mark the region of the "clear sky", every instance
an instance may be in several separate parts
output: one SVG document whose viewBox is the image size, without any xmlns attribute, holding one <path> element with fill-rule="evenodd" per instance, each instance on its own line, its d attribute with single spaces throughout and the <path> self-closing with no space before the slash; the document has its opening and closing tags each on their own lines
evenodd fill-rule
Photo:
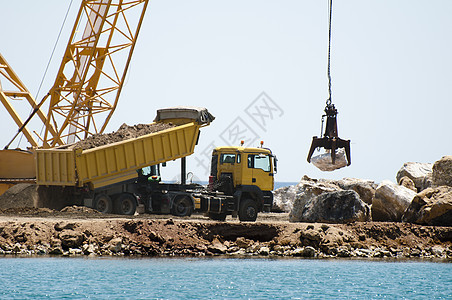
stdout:
<svg viewBox="0 0 452 300">
<path fill-rule="evenodd" d="M 421 1 L 417 0 L 334 0 L 332 54 L 333 101 L 339 112 L 338 119 L 339 137 L 351 140 L 352 166 L 332 172 L 321 172 L 305 160 L 313 137 L 320 134 L 320 121 L 328 94 L 327 67 L 328 23 L 328 0 L 231 0 L 227 1 L 199 0 L 151 0 L 140 34 L 118 107 L 106 131 L 115 131 L 122 124 L 152 123 L 156 109 L 179 105 L 204 106 L 217 118 L 210 126 L 203 128 L 195 154 L 188 159 L 188 170 L 201 180 L 207 180 L 211 145 L 237 144 L 241 136 L 254 146 L 261 140 L 280 158 L 276 181 L 297 181 L 303 176 L 338 179 L 345 177 L 371 179 L 377 182 L 387 179 L 394 181 L 397 172 L 405 162 L 434 162 L 443 156 L 452 154 L 452 140 L 450 115 L 452 111 L 452 0 Z M 1 6 L 0 31 L 1 42 L 0 51 L 31 92 L 36 95 L 70 0 L 22 1 L 3 1 Z M 80 2 L 74 0 L 53 59 L 37 99 L 46 94 L 55 78 Z M 16 125 L 0 105 L 1 147 L 7 144 L 17 130 Z M 166 179 L 175 178 L 179 168 L 176 162 L 163 169 Z M 21 148 L 27 146 L 22 138 Z"/>
</svg>

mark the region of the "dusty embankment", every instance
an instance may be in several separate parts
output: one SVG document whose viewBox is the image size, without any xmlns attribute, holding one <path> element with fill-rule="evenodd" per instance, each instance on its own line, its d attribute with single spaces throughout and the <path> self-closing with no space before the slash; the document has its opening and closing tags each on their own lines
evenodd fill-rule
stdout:
<svg viewBox="0 0 452 300">
<path fill-rule="evenodd" d="M 47 209 L 6 209 L 0 211 L 0 255 L 29 255 L 104 256 L 108 255 L 123 256 L 211 256 L 218 255 L 241 256 L 306 257 L 362 257 L 395 258 L 428 258 L 452 260 L 452 227 L 425 226 L 403 223 L 367 222 L 346 224 L 288 223 L 288 214 L 269 213 L 261 214 L 257 223 L 243 223 L 228 218 L 226 222 L 217 222 L 209 220 L 201 215 L 195 215 L 190 218 L 168 218 L 168 216 L 144 215 L 127 218 L 110 215 L 102 215 L 88 208 L 69 207 L 61 211 L 55 211 Z"/>
</svg>

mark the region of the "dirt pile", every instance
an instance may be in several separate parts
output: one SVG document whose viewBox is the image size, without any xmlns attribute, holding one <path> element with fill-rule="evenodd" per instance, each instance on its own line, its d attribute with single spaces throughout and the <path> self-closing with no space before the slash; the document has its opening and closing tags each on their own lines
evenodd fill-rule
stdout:
<svg viewBox="0 0 452 300">
<path fill-rule="evenodd" d="M 134 138 L 148 134 L 157 132 L 165 130 L 176 126 L 171 123 L 163 123 L 141 124 L 130 126 L 124 123 L 117 131 L 111 133 L 101 134 L 96 134 L 76 143 L 70 146 L 71 148 L 76 147 L 81 148 L 85 150 L 121 141 Z"/>
<path fill-rule="evenodd" d="M 38 201 L 39 196 L 38 193 L 38 186 L 34 184 L 21 183 L 13 186 L 7 190 L 4 194 L 0 195 L 0 209 L 15 208 L 20 208 L 24 207 L 29 208 L 35 207 Z"/>
</svg>

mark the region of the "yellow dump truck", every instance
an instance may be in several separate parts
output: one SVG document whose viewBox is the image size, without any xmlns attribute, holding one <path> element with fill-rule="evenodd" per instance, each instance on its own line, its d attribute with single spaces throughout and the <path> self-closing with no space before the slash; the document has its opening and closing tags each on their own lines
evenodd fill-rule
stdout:
<svg viewBox="0 0 452 300">
<path fill-rule="evenodd" d="M 230 146 L 226 147 L 219 147 L 213 150 L 211 168 L 211 173 L 209 179 L 208 191 L 194 195 L 199 199 L 197 209 L 206 212 L 211 219 L 220 220 L 224 221 L 227 215 L 238 216 L 241 221 L 255 221 L 259 211 L 268 211 L 272 208 L 273 200 L 274 176 L 276 172 L 276 167 L 277 159 L 270 149 L 264 148 L 261 141 L 261 148 L 250 148 Z"/>
<path fill-rule="evenodd" d="M 180 107 L 158 110 L 154 125 L 166 125 L 163 130 L 113 143 L 86 149 L 76 145 L 70 145 L 52 149 L 37 149 L 35 153 L 37 182 L 41 186 L 49 186 L 51 190 L 60 187 L 71 201 L 62 205 L 74 204 L 83 205 L 94 208 L 104 213 L 113 213 L 131 215 L 135 213 L 138 207 L 141 212 L 172 214 L 178 216 L 190 216 L 194 211 L 203 212 L 214 220 L 224 220 L 228 214 L 237 217 L 242 221 L 255 221 L 259 211 L 270 210 L 273 200 L 274 174 L 276 170 L 276 158 L 268 148 L 220 147 L 213 150 L 211 174 L 208 187 L 197 184 L 185 184 L 186 175 L 185 158 L 193 153 L 199 137 L 200 128 L 209 125 L 214 118 L 205 108 Z M 160 164 L 181 158 L 181 173 L 182 182 L 178 184 L 160 182 Z"/>
</svg>

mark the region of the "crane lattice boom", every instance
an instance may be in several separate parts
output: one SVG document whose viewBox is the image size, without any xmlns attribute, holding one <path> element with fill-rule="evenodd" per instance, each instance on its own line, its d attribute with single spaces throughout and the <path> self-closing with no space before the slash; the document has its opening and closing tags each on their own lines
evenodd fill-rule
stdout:
<svg viewBox="0 0 452 300">
<path fill-rule="evenodd" d="M 116 107 L 137 38 L 144 16 L 148 0 L 123 1 L 119 0 L 97 0 L 91 1 L 83 0 L 54 84 L 49 93 L 50 101 L 44 136 L 44 148 L 53 147 L 83 139 L 94 134 L 103 132 Z M 78 30 L 80 24 L 86 24 L 83 31 Z M 51 128 L 55 128 L 56 133 L 52 135 Z"/>
</svg>

